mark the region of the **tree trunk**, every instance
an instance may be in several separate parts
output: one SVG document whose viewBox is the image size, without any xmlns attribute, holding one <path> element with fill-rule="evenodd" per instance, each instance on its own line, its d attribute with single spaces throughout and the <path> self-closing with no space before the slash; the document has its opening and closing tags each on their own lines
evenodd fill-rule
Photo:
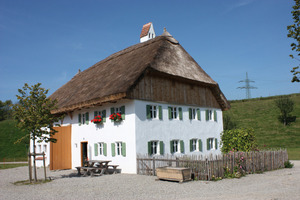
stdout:
<svg viewBox="0 0 300 200">
<path fill-rule="evenodd" d="M 36 155 L 35 157 L 36 150 L 35 139 L 33 139 L 33 155 L 34 161 L 33 159 L 34 163 L 33 161 L 34 169 L 34 178 L 35 182 L 37 182 L 37 178 L 36 165 Z"/>
</svg>

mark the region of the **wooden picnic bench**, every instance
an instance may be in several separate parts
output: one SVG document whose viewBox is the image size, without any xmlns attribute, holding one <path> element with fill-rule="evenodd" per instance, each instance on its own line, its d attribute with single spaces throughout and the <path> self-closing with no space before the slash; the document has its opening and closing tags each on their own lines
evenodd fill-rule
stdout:
<svg viewBox="0 0 300 200">
<path fill-rule="evenodd" d="M 116 174 L 117 172 L 117 167 L 120 165 L 108 165 L 108 168 L 112 168 L 113 174 Z"/>
<path fill-rule="evenodd" d="M 84 172 L 83 176 L 86 176 L 91 175 L 92 178 L 95 174 L 96 173 L 99 171 L 101 172 L 99 174 L 100 176 L 104 174 L 106 170 L 106 168 L 98 167 L 76 167 L 76 168 L 78 172 L 78 176 L 79 176 L 83 175 L 81 174 L 81 170 L 85 171 Z"/>
</svg>

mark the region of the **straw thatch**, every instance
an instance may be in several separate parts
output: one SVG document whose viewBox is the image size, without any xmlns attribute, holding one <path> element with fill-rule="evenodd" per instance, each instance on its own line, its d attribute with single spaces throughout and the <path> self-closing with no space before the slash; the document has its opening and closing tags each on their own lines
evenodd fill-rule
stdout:
<svg viewBox="0 0 300 200">
<path fill-rule="evenodd" d="M 169 75 L 171 77 L 177 77 L 206 85 L 211 89 L 222 110 L 227 110 L 230 106 L 223 94 L 220 90 L 218 84 L 208 75 L 203 70 L 195 61 L 167 31 L 162 35 L 143 43 L 137 44 L 116 53 L 97 63 L 91 67 L 77 74 L 68 82 L 52 94 L 49 98 L 58 100 L 58 109 L 52 111 L 54 114 L 70 112 L 76 109 L 80 109 L 84 107 L 89 107 L 126 98 L 126 94 L 130 91 L 139 79 L 145 72 L 150 70 Z"/>
</svg>

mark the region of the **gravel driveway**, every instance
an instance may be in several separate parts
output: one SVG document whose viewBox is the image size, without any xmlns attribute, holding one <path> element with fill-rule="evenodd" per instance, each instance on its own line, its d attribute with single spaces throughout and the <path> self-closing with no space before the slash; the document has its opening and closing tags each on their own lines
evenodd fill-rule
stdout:
<svg viewBox="0 0 300 200">
<path fill-rule="evenodd" d="M 132 200 L 137 199 L 224 199 L 264 199 L 268 200 L 291 199 L 300 199 L 300 161 L 292 161 L 294 168 L 290 169 L 284 169 L 263 173 L 265 174 L 256 174 L 248 175 L 239 179 L 225 179 L 217 182 L 199 181 L 193 181 L 180 184 L 175 182 L 161 181 L 155 181 L 156 177 L 150 176 L 122 174 L 106 175 L 99 177 L 75 177 L 76 172 L 72 170 L 65 170 L 48 172 L 47 176 L 54 177 L 53 181 L 45 184 L 16 186 L 11 183 L 29 178 L 28 177 L 28 167 L 22 167 L 4 170 L 0 170 L 0 199 L 73 199 L 128 199 Z M 43 169 L 39 169 L 38 178 L 43 178 Z"/>
</svg>

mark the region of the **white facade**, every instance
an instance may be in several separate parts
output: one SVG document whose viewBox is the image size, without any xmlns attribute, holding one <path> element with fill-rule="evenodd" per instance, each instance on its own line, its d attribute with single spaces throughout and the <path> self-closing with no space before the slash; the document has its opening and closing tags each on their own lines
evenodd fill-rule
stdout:
<svg viewBox="0 0 300 200">
<path fill-rule="evenodd" d="M 205 155 L 212 154 L 220 154 L 219 141 L 220 143 L 220 134 L 223 130 L 222 112 L 221 109 L 213 109 L 217 115 L 215 120 L 206 120 L 206 110 L 212 110 L 212 108 L 204 108 L 182 105 L 174 105 L 163 103 L 159 103 L 136 100 L 123 100 L 113 104 L 106 104 L 102 106 L 78 111 L 74 111 L 72 119 L 68 115 L 64 118 L 62 126 L 71 125 L 72 129 L 71 138 L 72 166 L 73 170 L 74 168 L 81 165 L 81 142 L 87 142 L 87 153 L 88 159 L 105 160 L 112 160 L 111 164 L 119 165 L 122 173 L 136 173 L 136 154 L 149 154 L 148 146 L 151 141 L 158 145 L 158 150 L 157 154 L 171 154 L 171 141 L 178 141 L 178 150 L 173 154 L 201 154 Z M 114 122 L 109 119 L 110 112 L 111 107 L 120 107 L 125 105 L 125 119 L 120 122 Z M 112 143 L 116 144 L 116 142 L 121 142 L 126 144 L 126 155 L 112 155 Z M 97 125 L 91 122 L 94 117 L 94 111 L 102 111 L 106 110 L 106 121 L 101 125 Z M 179 113 L 177 109 L 177 119 L 169 119 L 169 106 L 176 107 L 182 111 L 182 119 L 179 119 Z M 156 118 L 147 119 L 147 105 L 157 106 Z M 89 120 L 88 124 L 78 123 L 78 115 L 89 112 Z M 200 119 L 196 115 L 195 119 L 190 119 L 189 112 L 190 108 L 199 109 Z M 193 138 L 196 143 L 200 140 L 202 141 L 202 149 L 199 149 L 199 144 L 195 144 L 196 148 L 191 152 L 191 141 Z M 211 143 L 217 142 L 219 146 L 215 149 L 214 143 L 208 151 L 207 144 L 208 138 L 212 138 Z M 47 157 L 46 164 L 49 165 L 49 144 L 47 144 L 46 157 Z M 103 155 L 103 144 L 106 144 L 106 155 Z M 162 117 L 159 119 L 158 107 L 161 108 Z M 95 155 L 95 148 L 99 148 L 96 151 L 97 155 Z M 100 151 L 100 143 L 102 143 L 102 148 Z M 42 167 L 42 161 L 38 161 L 37 164 L 41 163 Z M 43 149 L 45 144 L 41 143 Z M 161 150 L 159 145 L 163 145 Z M 182 144 L 184 148 L 180 147 Z"/>
</svg>

